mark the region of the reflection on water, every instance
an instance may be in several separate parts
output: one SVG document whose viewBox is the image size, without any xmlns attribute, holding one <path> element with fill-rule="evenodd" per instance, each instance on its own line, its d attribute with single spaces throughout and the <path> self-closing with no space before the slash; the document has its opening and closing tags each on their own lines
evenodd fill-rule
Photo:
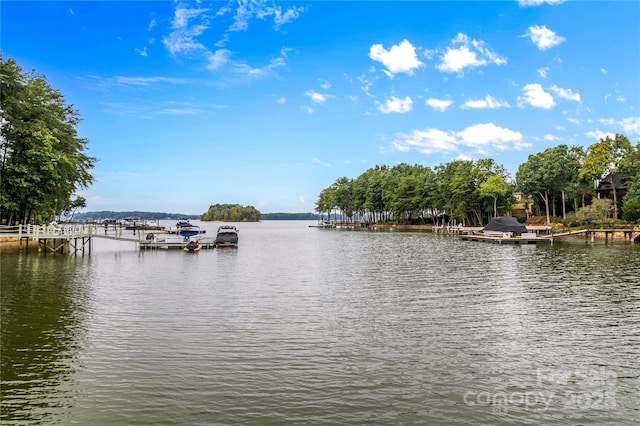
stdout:
<svg viewBox="0 0 640 426">
<path fill-rule="evenodd" d="M 636 424 L 640 417 L 638 360 L 640 353 L 640 247 L 571 242 L 544 247 L 495 246 L 425 233 L 352 231 L 309 229 L 306 222 L 266 222 L 240 225 L 240 247 L 202 251 L 194 255 L 170 250 L 139 252 L 127 245 L 97 240 L 93 254 L 87 257 L 23 255 L 2 256 L 2 417 L 3 423 L 164 424 L 514 424 Z"/>
<path fill-rule="evenodd" d="M 3 422 L 15 419 L 27 421 L 41 421 L 45 413 L 65 407 L 72 395 L 61 395 L 58 390 L 65 382 L 72 381 L 78 351 L 82 346 L 82 338 L 88 298 L 87 290 L 89 259 L 80 260 L 84 268 L 78 268 L 78 262 L 61 256 L 16 255 L 10 257 L 3 253 L 1 266 L 2 276 L 1 335 L 2 339 L 1 356 L 2 405 L 1 418 Z"/>
</svg>

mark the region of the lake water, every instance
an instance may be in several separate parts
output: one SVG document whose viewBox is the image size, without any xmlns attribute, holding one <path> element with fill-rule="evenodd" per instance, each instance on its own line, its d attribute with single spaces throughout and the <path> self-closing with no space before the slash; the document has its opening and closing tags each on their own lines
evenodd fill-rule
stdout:
<svg viewBox="0 0 640 426">
<path fill-rule="evenodd" d="M 309 228 L 305 221 L 269 221 L 240 225 L 240 247 L 205 250 L 192 254 L 177 250 L 138 251 L 134 244 L 95 239 L 91 256 L 3 252 L 1 258 L 1 424 L 182 425 L 277 425 L 514 424 L 636 424 L 640 423 L 640 245 L 592 243 L 577 239 L 551 246 L 504 246 L 462 241 L 429 233 Z M 201 224 L 212 235 L 218 224 Z"/>
</svg>

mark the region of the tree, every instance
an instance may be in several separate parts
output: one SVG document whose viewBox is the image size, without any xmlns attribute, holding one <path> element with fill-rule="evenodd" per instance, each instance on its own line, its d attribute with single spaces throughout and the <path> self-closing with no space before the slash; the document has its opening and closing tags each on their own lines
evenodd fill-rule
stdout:
<svg viewBox="0 0 640 426">
<path fill-rule="evenodd" d="M 526 195 L 538 194 L 544 202 L 545 208 L 547 225 L 550 225 L 550 200 L 555 194 L 559 193 L 566 188 L 570 178 L 566 165 L 568 160 L 568 156 L 569 148 L 565 145 L 559 145 L 559 146 L 547 149 L 540 153 L 530 155 L 525 163 L 521 164 L 516 174 L 516 186 Z"/>
<path fill-rule="evenodd" d="M 353 188 L 353 181 L 347 177 L 343 177 L 336 180 L 333 185 L 335 188 L 335 206 L 339 208 L 341 212 L 345 214 L 350 219 L 352 218 L 354 209 Z"/>
<path fill-rule="evenodd" d="M 588 178 L 592 180 L 603 179 L 607 179 L 612 187 L 614 210 L 614 218 L 618 219 L 618 207 L 615 183 L 615 174 L 619 172 L 627 156 L 633 153 L 633 148 L 627 137 L 617 133 L 613 139 L 609 136 L 589 146 L 580 172 L 580 177 Z"/>
<path fill-rule="evenodd" d="M 622 212 L 623 210 L 623 218 L 628 221 L 636 221 L 640 220 L 640 175 L 637 175 L 634 180 L 629 190 L 623 199 Z"/>
<path fill-rule="evenodd" d="M 576 218 L 580 220 L 584 223 L 592 223 L 596 221 L 600 221 L 604 220 L 608 218 L 612 215 L 613 211 L 613 205 L 611 200 L 607 199 L 595 199 L 590 205 L 580 208 L 576 213 Z"/>
<path fill-rule="evenodd" d="M 497 217 L 497 203 L 499 198 L 504 198 L 510 192 L 510 187 L 508 183 L 509 175 L 504 166 L 497 164 L 492 158 L 486 158 L 475 161 L 473 172 L 475 179 L 476 190 L 474 195 L 476 215 L 483 217 L 483 210 L 488 210 L 487 199 L 491 200 L 492 210 L 493 215 Z"/>
<path fill-rule="evenodd" d="M 335 187 L 331 186 L 322 190 L 316 202 L 316 206 L 315 211 L 322 215 L 325 211 L 327 214 L 327 218 L 330 219 L 330 212 L 334 209 L 335 205 Z"/>
<path fill-rule="evenodd" d="M 507 195 L 509 188 L 509 186 L 502 175 L 496 174 L 491 176 L 479 186 L 479 191 L 482 196 L 493 197 L 493 216 L 496 217 L 497 215 L 497 201 L 499 197 L 503 197 Z"/>
<path fill-rule="evenodd" d="M 620 167 L 620 172 L 625 173 L 631 176 L 637 177 L 640 173 L 640 142 L 638 142 L 635 147 L 632 147 L 625 157 L 622 159 Z"/>
<path fill-rule="evenodd" d="M 466 218 L 470 217 L 473 211 L 473 194 L 476 188 L 473 173 L 474 165 L 472 161 L 456 160 L 436 167 L 438 195 L 436 201 L 436 207 L 446 212 L 449 217 L 453 219 L 460 219 L 463 223 Z M 481 218 L 475 217 L 476 221 Z"/>
<path fill-rule="evenodd" d="M 73 199 L 68 207 L 64 212 L 70 213 L 71 214 L 70 219 L 72 222 L 77 209 L 86 207 L 86 200 L 84 197 L 78 196 L 74 199 Z"/>
<path fill-rule="evenodd" d="M 4 60 L 0 55 L 0 177 L 0 221 L 9 223 L 26 222 L 37 219 L 46 220 L 61 212 L 72 203 L 71 198 L 78 189 L 85 188 L 94 181 L 90 172 L 96 160 L 84 153 L 88 141 L 78 136 L 76 128 L 80 121 L 78 111 L 66 103 L 63 95 L 49 85 L 44 77 L 33 72 L 26 75 L 13 59 Z"/>
</svg>

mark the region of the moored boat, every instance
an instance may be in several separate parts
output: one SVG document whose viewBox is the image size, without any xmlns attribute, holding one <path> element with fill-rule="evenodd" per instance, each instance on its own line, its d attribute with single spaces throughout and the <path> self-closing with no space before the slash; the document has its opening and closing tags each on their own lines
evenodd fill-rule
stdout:
<svg viewBox="0 0 640 426">
<path fill-rule="evenodd" d="M 186 238 L 188 238 L 204 233 L 204 231 L 201 232 L 199 226 L 193 225 L 190 222 L 187 218 L 180 218 L 176 224 L 176 233 Z"/>
<path fill-rule="evenodd" d="M 135 217 L 131 218 L 125 218 L 123 222 L 123 226 L 125 230 L 131 230 L 135 231 L 140 230 L 153 230 L 158 231 L 163 230 L 166 228 L 159 225 L 158 221 L 153 219 L 142 219 Z"/>
<path fill-rule="evenodd" d="M 238 230 L 235 226 L 231 225 L 223 225 L 218 228 L 215 244 L 218 247 L 234 247 L 238 245 Z"/>
<path fill-rule="evenodd" d="M 187 243 L 187 245 L 182 249 L 186 252 L 196 252 L 201 250 L 201 246 L 197 241 L 193 240 L 192 240 Z"/>
</svg>

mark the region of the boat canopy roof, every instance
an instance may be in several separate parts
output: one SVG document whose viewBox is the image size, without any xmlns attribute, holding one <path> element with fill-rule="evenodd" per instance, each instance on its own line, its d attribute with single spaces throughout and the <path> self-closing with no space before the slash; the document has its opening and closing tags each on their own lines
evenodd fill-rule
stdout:
<svg viewBox="0 0 640 426">
<path fill-rule="evenodd" d="M 517 221 L 516 217 L 506 216 L 501 217 L 496 217 L 492 218 L 488 224 L 482 230 L 485 231 L 512 232 L 516 234 L 526 233 L 528 229 L 524 225 Z"/>
</svg>

